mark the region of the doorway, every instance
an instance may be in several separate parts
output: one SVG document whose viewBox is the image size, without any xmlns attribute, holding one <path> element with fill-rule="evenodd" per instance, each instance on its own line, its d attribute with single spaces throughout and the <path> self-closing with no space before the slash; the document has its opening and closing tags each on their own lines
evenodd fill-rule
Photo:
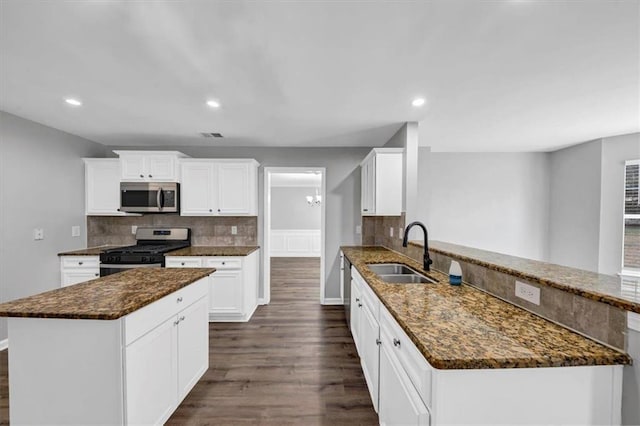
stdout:
<svg viewBox="0 0 640 426">
<path fill-rule="evenodd" d="M 264 266 L 264 286 L 263 303 L 268 304 L 271 300 L 272 290 L 271 286 L 272 265 L 276 265 L 278 272 L 290 268 L 292 273 L 299 269 L 310 268 L 310 276 L 319 276 L 318 292 L 320 305 L 325 303 L 325 253 L 326 169 L 322 167 L 265 167 L 264 178 L 265 185 L 264 198 Z"/>
</svg>

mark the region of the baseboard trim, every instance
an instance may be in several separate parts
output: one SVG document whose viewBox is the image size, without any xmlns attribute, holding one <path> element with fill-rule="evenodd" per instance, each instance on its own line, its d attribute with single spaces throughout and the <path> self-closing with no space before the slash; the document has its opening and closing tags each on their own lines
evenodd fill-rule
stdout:
<svg viewBox="0 0 640 426">
<path fill-rule="evenodd" d="M 0 343 L 0 351 L 2 351 L 8 349 L 8 337 L 7 339 L 1 340 Z"/>
<path fill-rule="evenodd" d="M 267 305 L 268 303 L 265 298 L 259 298 L 258 301 L 258 305 Z"/>
<path fill-rule="evenodd" d="M 325 298 L 323 303 L 321 304 L 326 305 L 342 305 L 343 303 L 343 302 L 342 298 Z"/>
</svg>

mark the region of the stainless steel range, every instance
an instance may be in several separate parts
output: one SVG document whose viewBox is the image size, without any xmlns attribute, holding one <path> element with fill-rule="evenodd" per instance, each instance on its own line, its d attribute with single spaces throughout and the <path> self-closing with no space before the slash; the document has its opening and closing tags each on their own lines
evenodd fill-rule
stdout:
<svg viewBox="0 0 640 426">
<path fill-rule="evenodd" d="M 103 251 L 100 256 L 100 276 L 107 276 L 128 269 L 147 267 L 164 267 L 165 263 L 164 253 L 186 247 L 191 245 L 190 241 L 191 233 L 189 228 L 137 228 L 136 233 L 137 244 L 130 246 L 116 248 Z"/>
</svg>

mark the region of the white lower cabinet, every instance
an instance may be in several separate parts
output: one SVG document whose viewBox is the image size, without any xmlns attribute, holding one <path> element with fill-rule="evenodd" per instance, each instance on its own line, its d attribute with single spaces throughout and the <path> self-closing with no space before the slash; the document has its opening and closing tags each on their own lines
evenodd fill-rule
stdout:
<svg viewBox="0 0 640 426">
<path fill-rule="evenodd" d="M 452 369 L 434 369 L 355 268 L 352 267 L 352 293 L 351 328 L 374 407 L 378 412 L 380 424 L 387 425 L 507 424 L 621 424 L 622 365 L 540 368 Z"/>
<path fill-rule="evenodd" d="M 257 307 L 258 291 L 258 250 L 246 256 L 236 257 L 208 256 L 167 256 L 165 260 L 166 267 L 171 268 L 179 267 L 183 268 L 196 267 L 211 267 L 217 269 L 209 278 L 209 289 L 208 293 L 209 307 L 208 315 L 211 322 L 239 322 L 248 321 Z"/>
<path fill-rule="evenodd" d="M 99 256 L 60 256 L 61 287 L 65 287 L 94 279 L 99 278 L 100 274 L 99 263 L 100 265 Z"/>
</svg>

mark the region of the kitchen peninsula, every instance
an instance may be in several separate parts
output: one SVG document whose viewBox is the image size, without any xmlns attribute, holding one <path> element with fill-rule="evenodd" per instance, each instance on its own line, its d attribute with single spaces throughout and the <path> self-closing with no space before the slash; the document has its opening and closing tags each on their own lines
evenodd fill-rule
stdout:
<svg viewBox="0 0 640 426">
<path fill-rule="evenodd" d="M 10 419 L 13 424 L 155 424 L 165 422 L 208 368 L 208 276 L 215 272 L 215 268 L 135 269 L 6 303 L 0 305 L 0 316 L 7 317 L 11 348 L 9 355 L 10 395 Z"/>
</svg>

